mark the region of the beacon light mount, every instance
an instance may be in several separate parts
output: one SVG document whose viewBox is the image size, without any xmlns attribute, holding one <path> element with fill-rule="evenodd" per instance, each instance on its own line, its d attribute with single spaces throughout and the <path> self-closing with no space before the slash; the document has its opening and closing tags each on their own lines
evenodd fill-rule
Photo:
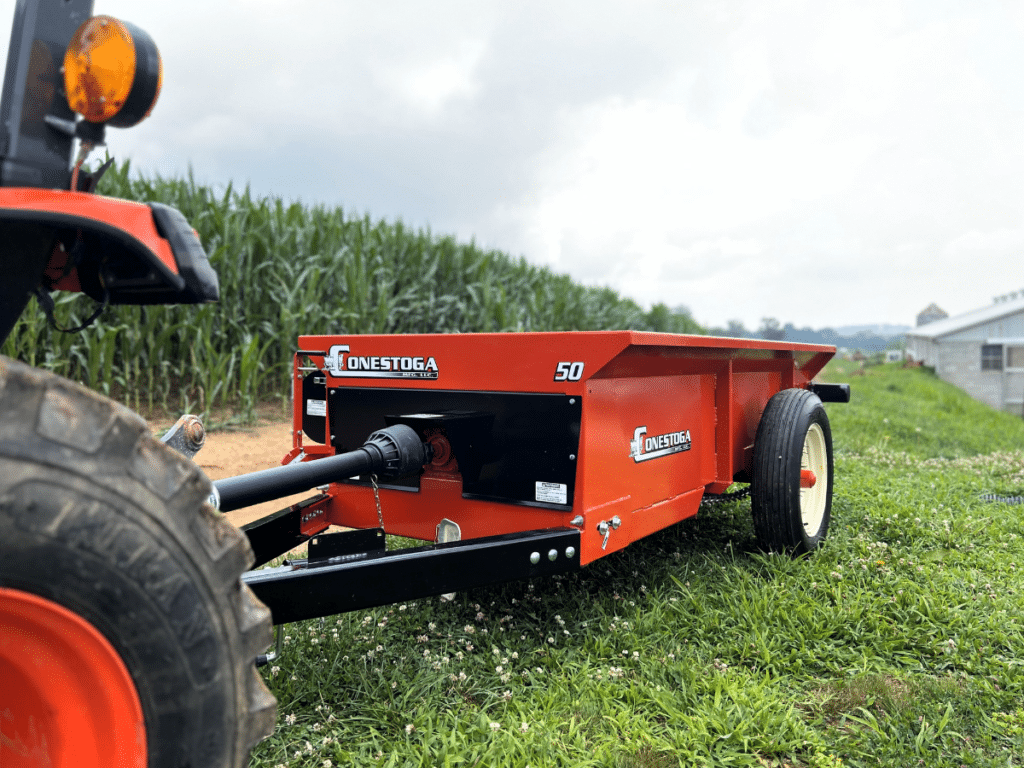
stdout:
<svg viewBox="0 0 1024 768">
<path fill-rule="evenodd" d="M 162 61 L 155 43 L 147 33 L 133 24 L 108 16 L 90 17 L 79 26 L 70 39 L 64 56 L 62 70 L 66 100 L 71 110 L 83 117 L 78 122 L 49 115 L 43 117 L 48 126 L 82 142 L 74 166 L 71 188 L 76 190 L 78 172 L 87 155 L 95 146 L 104 144 L 106 125 L 123 128 L 135 126 L 150 114 L 158 99 L 162 84 Z"/>
</svg>

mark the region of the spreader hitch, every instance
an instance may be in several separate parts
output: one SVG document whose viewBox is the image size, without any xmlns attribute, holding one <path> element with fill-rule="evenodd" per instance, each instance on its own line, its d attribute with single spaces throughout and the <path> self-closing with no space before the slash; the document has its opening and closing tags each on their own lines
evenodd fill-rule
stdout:
<svg viewBox="0 0 1024 768">
<path fill-rule="evenodd" d="M 361 447 L 352 451 L 312 461 L 292 464 L 216 481 L 212 502 L 222 513 L 259 503 L 272 500 L 356 476 L 378 474 L 394 477 L 401 477 L 417 473 L 432 457 L 432 448 L 420 439 L 415 430 L 405 425 L 394 425 L 372 433 Z"/>
</svg>

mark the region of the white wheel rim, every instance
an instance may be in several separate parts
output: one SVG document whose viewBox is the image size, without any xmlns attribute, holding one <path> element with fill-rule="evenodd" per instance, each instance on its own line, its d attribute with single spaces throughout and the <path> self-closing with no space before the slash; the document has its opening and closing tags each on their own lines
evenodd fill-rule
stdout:
<svg viewBox="0 0 1024 768">
<path fill-rule="evenodd" d="M 817 535 L 822 525 L 827 501 L 828 479 L 827 453 L 824 432 L 818 423 L 811 423 L 804 441 L 801 463 L 801 470 L 810 470 L 817 480 L 812 487 L 800 489 L 800 512 L 805 534 L 812 537 Z"/>
</svg>

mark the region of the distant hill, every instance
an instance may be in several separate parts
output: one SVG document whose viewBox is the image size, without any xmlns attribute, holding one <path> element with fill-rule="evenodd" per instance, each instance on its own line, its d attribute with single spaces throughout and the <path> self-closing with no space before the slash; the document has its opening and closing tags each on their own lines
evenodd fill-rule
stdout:
<svg viewBox="0 0 1024 768">
<path fill-rule="evenodd" d="M 901 347 L 905 339 L 905 332 L 899 332 L 885 335 L 866 329 L 874 326 L 866 326 L 865 329 L 849 333 L 847 327 L 839 329 L 826 328 L 818 330 L 813 330 L 809 328 L 797 329 L 788 323 L 785 327 L 785 340 L 807 343 L 827 344 L 852 350 L 860 350 L 864 352 L 874 352 Z M 895 326 L 885 326 L 891 328 Z"/>
<path fill-rule="evenodd" d="M 873 335 L 884 337 L 901 336 L 911 329 L 911 326 L 903 325 L 876 324 L 874 325 L 858 325 L 842 326 L 834 330 L 842 336 L 849 337 L 863 332 L 867 332 Z"/>
<path fill-rule="evenodd" d="M 802 343 L 827 344 L 852 350 L 860 350 L 864 352 L 875 352 L 902 347 L 905 340 L 905 334 L 911 327 L 881 324 L 844 326 L 839 328 L 825 328 L 816 330 L 809 327 L 797 328 L 790 322 L 780 328 L 776 323 L 772 327 L 776 335 L 766 334 L 766 326 L 756 331 L 749 330 L 737 321 L 731 321 L 727 328 L 711 328 L 707 331 L 712 335 L 743 338 L 773 338 Z"/>
</svg>

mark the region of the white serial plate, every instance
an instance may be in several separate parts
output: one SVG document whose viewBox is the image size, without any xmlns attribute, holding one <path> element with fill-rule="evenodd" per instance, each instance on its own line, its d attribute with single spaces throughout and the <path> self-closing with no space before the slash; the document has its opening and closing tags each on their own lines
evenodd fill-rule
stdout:
<svg viewBox="0 0 1024 768">
<path fill-rule="evenodd" d="M 535 484 L 535 499 L 537 502 L 562 504 L 567 504 L 567 485 L 555 483 L 537 481 Z"/>
<path fill-rule="evenodd" d="M 312 416 L 318 416 L 325 417 L 327 414 L 326 400 L 315 400 L 311 399 L 306 401 L 307 406 L 306 411 L 307 415 Z"/>
</svg>

